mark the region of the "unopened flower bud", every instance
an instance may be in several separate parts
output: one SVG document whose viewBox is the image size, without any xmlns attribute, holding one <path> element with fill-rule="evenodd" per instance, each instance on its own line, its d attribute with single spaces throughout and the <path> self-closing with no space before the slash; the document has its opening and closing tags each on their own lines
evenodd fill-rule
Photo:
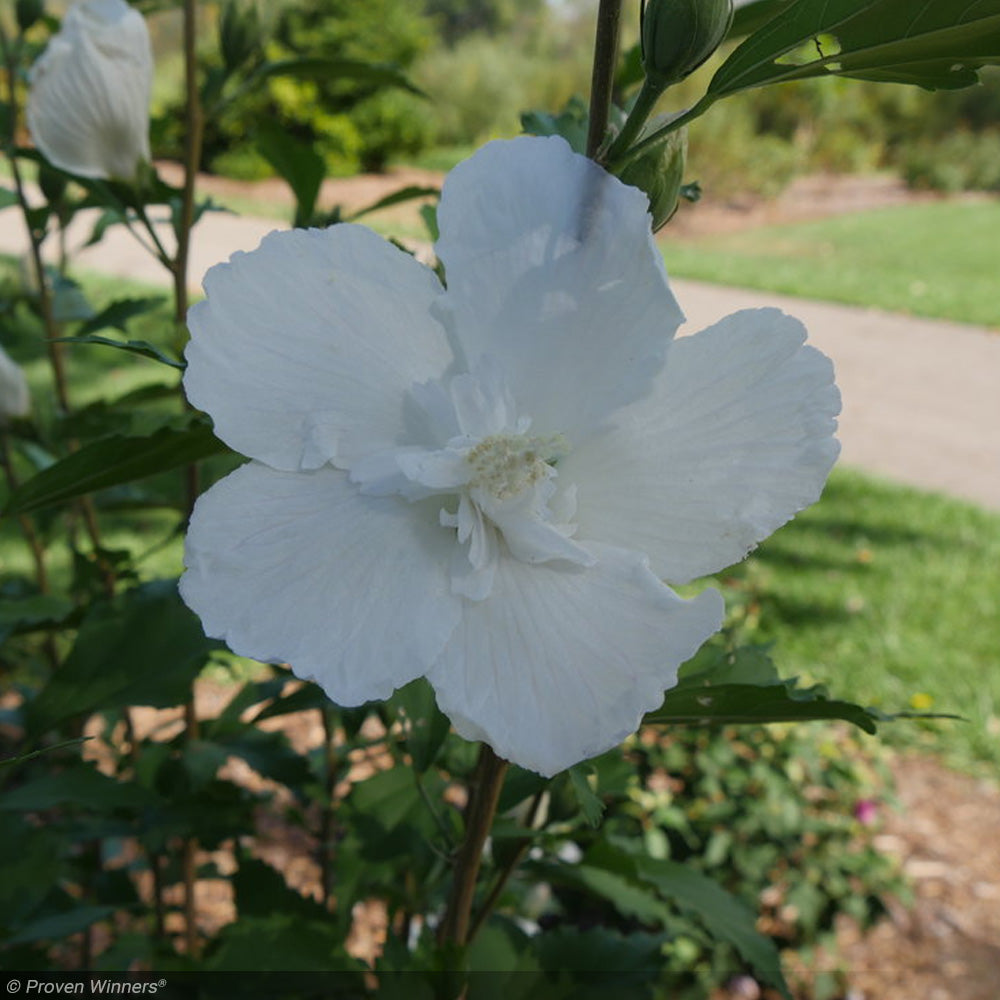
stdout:
<svg viewBox="0 0 1000 1000">
<path fill-rule="evenodd" d="M 729 31 L 733 17 L 733 0 L 646 0 L 642 9 L 641 39 L 643 64 L 647 77 L 662 88 L 686 77 L 704 63 L 724 40 Z"/>
<path fill-rule="evenodd" d="M 36 145 L 53 166 L 87 178 L 134 181 L 141 163 L 149 160 L 149 104 L 152 84 L 153 60 L 148 30 L 142 15 L 123 0 L 79 0 L 67 12 L 60 29 L 32 69 L 27 112 L 28 127 Z"/>
<path fill-rule="evenodd" d="M 643 191 L 649 199 L 653 231 L 660 229 L 672 216 L 676 210 L 683 181 L 687 150 L 687 131 L 683 128 L 669 133 L 661 140 L 630 161 L 618 174 L 622 181 Z M 653 132 L 664 124 L 666 115 L 648 124 L 646 131 Z"/>
<path fill-rule="evenodd" d="M 230 74 L 243 66 L 262 46 L 262 29 L 257 9 L 254 5 L 246 6 L 242 5 L 239 0 L 230 0 L 223 9 L 219 28 L 221 52 L 226 69 Z"/>
</svg>

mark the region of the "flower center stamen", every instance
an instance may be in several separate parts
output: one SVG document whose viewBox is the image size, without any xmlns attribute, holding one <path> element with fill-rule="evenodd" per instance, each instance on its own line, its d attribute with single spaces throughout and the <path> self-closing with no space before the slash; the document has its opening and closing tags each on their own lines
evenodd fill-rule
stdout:
<svg viewBox="0 0 1000 1000">
<path fill-rule="evenodd" d="M 567 444 L 561 435 L 538 437 L 525 435 L 495 434 L 482 439 L 465 457 L 472 471 L 468 486 L 480 489 L 501 500 L 518 496 L 538 481 L 550 477 L 553 471 L 551 465 L 568 452 Z"/>
</svg>

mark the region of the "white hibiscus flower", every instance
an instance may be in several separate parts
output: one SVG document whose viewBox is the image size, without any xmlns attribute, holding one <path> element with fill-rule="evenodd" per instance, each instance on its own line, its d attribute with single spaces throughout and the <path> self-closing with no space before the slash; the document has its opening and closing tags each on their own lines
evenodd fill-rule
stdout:
<svg viewBox="0 0 1000 1000">
<path fill-rule="evenodd" d="M 150 159 L 149 110 L 153 73 L 153 58 L 148 30 L 142 15 L 123 0 L 79 0 L 66 13 L 60 29 L 32 68 L 26 119 L 34 142 L 50 163 L 66 171 L 88 178 L 134 180 L 141 163 Z"/>
<path fill-rule="evenodd" d="M 818 496 L 839 448 L 832 435 L 840 402 L 829 360 L 804 344 L 803 326 L 775 310 L 740 312 L 695 336 L 670 343 L 682 319 L 650 232 L 646 199 L 553 137 L 490 143 L 448 176 L 440 203 L 438 255 L 446 267 L 447 290 L 433 272 L 361 226 L 277 233 L 207 274 L 207 300 L 191 309 L 185 385 L 191 401 L 211 414 L 219 437 L 252 460 L 203 495 L 192 518 L 180 591 L 208 631 L 242 655 L 289 663 L 343 705 L 383 698 L 416 676 L 426 676 L 459 734 L 488 742 L 499 755 L 547 776 L 618 744 L 676 681 L 678 667 L 722 624 L 723 601 L 715 590 L 684 601 L 660 580 L 680 582 L 726 567 Z"/>
</svg>

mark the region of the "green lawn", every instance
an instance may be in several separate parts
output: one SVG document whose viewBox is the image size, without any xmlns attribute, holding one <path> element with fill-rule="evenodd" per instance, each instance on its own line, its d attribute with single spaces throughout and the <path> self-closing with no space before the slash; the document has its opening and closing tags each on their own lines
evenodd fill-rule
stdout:
<svg viewBox="0 0 1000 1000">
<path fill-rule="evenodd" d="M 734 234 L 679 241 L 671 239 L 669 226 L 664 230 L 661 243 L 669 274 L 707 281 L 978 324 L 1000 328 L 1000 296 L 998 292 L 998 234 L 1000 230 L 1000 199 L 977 202 L 940 202 L 849 214 L 818 221 L 762 227 Z"/>
<path fill-rule="evenodd" d="M 966 503 L 885 482 L 850 470 L 835 470 L 822 499 L 779 531 L 742 564 L 721 576 L 739 633 L 758 642 L 774 642 L 774 656 L 783 676 L 800 674 L 827 685 L 833 694 L 892 711 L 921 706 L 962 715 L 968 722 L 893 722 L 881 730 L 893 743 L 918 744 L 965 766 L 980 760 L 1000 765 L 1000 663 L 997 598 L 1000 593 L 1000 516 Z"/>
</svg>

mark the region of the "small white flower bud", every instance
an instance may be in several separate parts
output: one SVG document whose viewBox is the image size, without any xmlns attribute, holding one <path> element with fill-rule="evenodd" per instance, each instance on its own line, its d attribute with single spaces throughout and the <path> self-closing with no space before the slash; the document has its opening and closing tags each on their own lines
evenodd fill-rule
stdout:
<svg viewBox="0 0 1000 1000">
<path fill-rule="evenodd" d="M 87 178 L 134 180 L 142 163 L 150 160 L 149 131 L 149 106 L 152 82 L 153 60 L 148 30 L 142 15 L 123 0 L 79 0 L 68 10 L 60 29 L 31 70 L 27 122 L 36 146 L 54 166 Z"/>
<path fill-rule="evenodd" d="M 9 418 L 26 416 L 30 407 L 30 399 L 29 390 L 22 370 L 0 347 L 0 424 L 5 423 Z"/>
</svg>

